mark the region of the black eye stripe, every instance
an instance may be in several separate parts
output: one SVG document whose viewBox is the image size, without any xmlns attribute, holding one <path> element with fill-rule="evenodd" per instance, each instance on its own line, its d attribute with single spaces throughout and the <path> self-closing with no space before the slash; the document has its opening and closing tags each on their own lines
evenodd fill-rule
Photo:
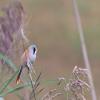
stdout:
<svg viewBox="0 0 100 100">
<path fill-rule="evenodd" d="M 33 48 L 33 55 L 36 51 L 36 48 Z"/>
</svg>

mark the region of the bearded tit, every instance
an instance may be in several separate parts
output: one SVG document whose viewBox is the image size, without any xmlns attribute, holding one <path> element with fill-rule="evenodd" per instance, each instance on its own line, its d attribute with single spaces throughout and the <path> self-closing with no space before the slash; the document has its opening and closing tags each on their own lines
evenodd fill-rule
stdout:
<svg viewBox="0 0 100 100">
<path fill-rule="evenodd" d="M 22 66 L 21 64 L 20 68 L 16 81 L 17 85 L 20 81 L 20 77 L 23 70 L 23 68 L 27 67 L 25 68 L 27 68 L 29 72 L 31 72 L 33 67 L 32 66 L 35 61 L 36 57 L 37 50 L 37 46 L 33 44 L 34 45 L 29 46 L 24 52 L 22 56 Z"/>
</svg>

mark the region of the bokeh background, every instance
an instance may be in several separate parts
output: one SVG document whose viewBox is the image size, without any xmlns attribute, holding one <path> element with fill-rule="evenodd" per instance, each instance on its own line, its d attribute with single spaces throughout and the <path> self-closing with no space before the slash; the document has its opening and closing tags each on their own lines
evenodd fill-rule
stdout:
<svg viewBox="0 0 100 100">
<path fill-rule="evenodd" d="M 77 25 L 75 19 L 73 7 L 72 2 L 72 0 L 21 0 L 22 3 L 25 11 L 25 15 L 26 17 L 24 21 L 24 30 L 26 35 L 30 41 L 36 43 L 38 47 L 37 59 L 35 64 L 35 68 L 37 72 L 42 72 L 42 75 L 43 79 L 55 79 L 63 76 L 69 79 L 72 71 L 75 65 L 76 65 L 83 68 L 85 67 L 84 64 L 81 47 L 79 34 L 77 29 Z M 79 10 L 83 27 L 85 40 L 89 58 L 91 66 L 93 77 L 94 83 L 96 90 L 98 100 L 100 99 L 99 92 L 100 94 L 100 80 L 99 76 L 100 70 L 99 71 L 100 63 L 100 13 L 100 0 L 77 0 Z M 2 0 L 1 2 L 0 0 L 0 5 L 4 5 L 13 1 L 9 0 Z M 19 99 L 11 95 L 6 96 L 6 100 L 13 100 L 10 98 L 14 97 L 17 100 Z M 65 97 L 60 96 L 62 97 L 59 97 L 59 100 L 65 100 Z M 17 61 L 19 60 L 18 58 Z"/>
</svg>

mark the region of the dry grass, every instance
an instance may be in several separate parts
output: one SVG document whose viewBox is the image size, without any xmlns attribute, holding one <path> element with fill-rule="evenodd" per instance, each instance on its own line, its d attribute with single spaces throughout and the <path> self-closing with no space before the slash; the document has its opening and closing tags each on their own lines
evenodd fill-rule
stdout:
<svg viewBox="0 0 100 100">
<path fill-rule="evenodd" d="M 38 53 L 37 60 L 35 64 L 37 73 L 42 72 L 42 79 L 44 80 L 53 79 L 59 76 L 66 76 L 67 80 L 74 65 L 84 66 L 81 50 L 79 38 L 79 35 L 76 30 L 76 26 L 73 14 L 72 8 L 72 4 L 70 0 L 62 0 L 64 1 L 58 0 L 59 1 L 53 0 L 43 0 L 42 4 L 41 1 L 39 0 L 33 0 L 35 1 L 30 0 L 28 1 L 26 0 L 22 1 L 25 11 L 27 17 L 25 20 L 25 25 L 24 29 L 25 33 L 30 41 L 30 42 L 34 42 L 35 41 L 38 45 Z M 100 17 L 99 9 L 99 5 L 100 1 L 98 0 L 93 1 L 93 0 L 82 1 L 78 0 L 78 3 L 82 22 L 85 33 L 85 37 L 87 48 L 89 54 L 89 58 L 91 63 L 94 81 L 96 87 L 97 93 L 97 98 L 99 95 L 99 86 L 100 82 L 98 81 L 99 79 L 99 75 L 100 71 L 98 70 L 100 63 L 100 59 L 99 61 L 100 55 L 99 51 L 100 47 L 99 42 L 100 42 L 99 35 L 100 32 L 99 27 L 100 22 L 99 21 L 99 15 Z M 17 45 L 18 41 L 13 45 L 13 48 L 15 48 L 15 53 L 11 56 L 15 56 L 16 57 L 12 60 L 14 61 L 16 65 L 20 65 L 20 56 L 19 51 L 22 50 L 21 52 L 24 51 L 22 47 Z M 18 100 L 19 99 L 12 95 L 7 95 L 9 96 L 5 97 L 7 100 L 11 100 L 10 96 L 14 97 Z M 10 76 L 2 78 L 5 80 L 12 76 L 10 72 Z M 59 96 L 59 99 L 64 100 L 66 99 L 61 96 Z M 0 77 L 5 76 L 6 72 L 1 74 Z M 0 1 L 0 5 L 2 5 L 4 0 Z M 53 86 L 47 86 L 48 89 Z M 57 96 L 55 99 L 59 100 L 58 99 Z M 92 100 L 89 98 L 88 96 L 88 100 Z M 4 71 L 7 70 L 3 67 L 6 70 L 2 70 Z M 63 3 L 65 2 L 66 4 Z"/>
</svg>

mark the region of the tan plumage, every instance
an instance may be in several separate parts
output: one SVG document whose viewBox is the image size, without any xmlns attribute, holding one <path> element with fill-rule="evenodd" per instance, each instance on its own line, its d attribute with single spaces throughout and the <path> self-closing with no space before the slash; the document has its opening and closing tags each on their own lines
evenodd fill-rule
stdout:
<svg viewBox="0 0 100 100">
<path fill-rule="evenodd" d="M 29 70 L 27 71 L 31 71 L 32 70 L 32 66 L 36 58 L 37 49 L 36 45 L 32 45 L 28 47 L 24 52 L 22 56 L 22 65 L 20 67 L 19 72 L 17 76 L 16 83 L 18 84 L 20 81 L 20 77 L 23 70 L 24 67 L 25 69 L 25 67 Z"/>
</svg>

